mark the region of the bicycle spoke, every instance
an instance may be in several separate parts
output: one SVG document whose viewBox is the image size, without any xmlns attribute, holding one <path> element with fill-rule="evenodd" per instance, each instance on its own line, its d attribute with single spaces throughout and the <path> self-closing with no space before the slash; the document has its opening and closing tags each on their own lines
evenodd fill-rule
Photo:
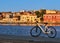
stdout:
<svg viewBox="0 0 60 43">
<path fill-rule="evenodd" d="M 56 31 L 54 27 L 49 27 L 48 30 L 49 34 L 48 32 L 48 37 L 53 38 L 56 36 Z"/>
<path fill-rule="evenodd" d="M 30 34 L 34 37 L 35 37 L 39 36 L 41 32 L 39 27 L 35 27 L 37 26 L 33 27 L 30 31 Z"/>
</svg>

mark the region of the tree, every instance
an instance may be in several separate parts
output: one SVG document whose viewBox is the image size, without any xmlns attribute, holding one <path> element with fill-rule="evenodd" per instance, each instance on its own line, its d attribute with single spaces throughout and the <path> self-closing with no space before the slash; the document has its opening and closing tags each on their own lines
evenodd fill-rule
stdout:
<svg viewBox="0 0 60 43">
<path fill-rule="evenodd" d="M 37 16 L 38 19 L 40 17 L 41 23 L 43 20 L 43 16 L 46 12 L 46 10 L 45 9 L 41 9 L 39 13 L 39 11 L 36 11 L 35 13 Z"/>
<path fill-rule="evenodd" d="M 37 16 L 38 19 L 40 16 L 40 12 L 39 11 L 35 11 L 35 13 Z"/>
<path fill-rule="evenodd" d="M 39 11 L 43 14 L 46 14 L 46 9 L 42 9 Z"/>
</svg>

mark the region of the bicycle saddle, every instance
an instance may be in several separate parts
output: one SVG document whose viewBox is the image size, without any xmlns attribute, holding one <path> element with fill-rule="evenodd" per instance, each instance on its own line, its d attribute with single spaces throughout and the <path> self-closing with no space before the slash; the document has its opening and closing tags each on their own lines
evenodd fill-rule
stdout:
<svg viewBox="0 0 60 43">
<path fill-rule="evenodd" d="M 45 22 L 44 24 L 48 25 L 46 24 L 49 24 Z"/>
</svg>

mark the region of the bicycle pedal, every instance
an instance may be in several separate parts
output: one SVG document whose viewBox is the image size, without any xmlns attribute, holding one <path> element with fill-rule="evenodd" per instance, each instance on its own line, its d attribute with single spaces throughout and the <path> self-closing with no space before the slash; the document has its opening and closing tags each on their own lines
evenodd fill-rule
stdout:
<svg viewBox="0 0 60 43">
<path fill-rule="evenodd" d="M 47 32 L 47 30 L 44 31 Z"/>
</svg>

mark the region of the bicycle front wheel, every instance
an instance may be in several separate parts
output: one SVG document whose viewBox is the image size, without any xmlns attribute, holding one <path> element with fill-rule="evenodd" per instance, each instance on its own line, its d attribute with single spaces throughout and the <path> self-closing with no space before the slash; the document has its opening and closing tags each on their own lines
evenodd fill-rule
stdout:
<svg viewBox="0 0 60 43">
<path fill-rule="evenodd" d="M 34 26 L 30 31 L 31 36 L 33 37 L 37 37 L 41 34 L 41 30 L 38 26 Z"/>
<path fill-rule="evenodd" d="M 49 26 L 47 30 L 47 32 L 50 32 L 46 35 L 48 35 L 48 37 L 53 38 L 55 38 L 57 33 L 56 29 L 54 27 L 50 26 Z"/>
</svg>

